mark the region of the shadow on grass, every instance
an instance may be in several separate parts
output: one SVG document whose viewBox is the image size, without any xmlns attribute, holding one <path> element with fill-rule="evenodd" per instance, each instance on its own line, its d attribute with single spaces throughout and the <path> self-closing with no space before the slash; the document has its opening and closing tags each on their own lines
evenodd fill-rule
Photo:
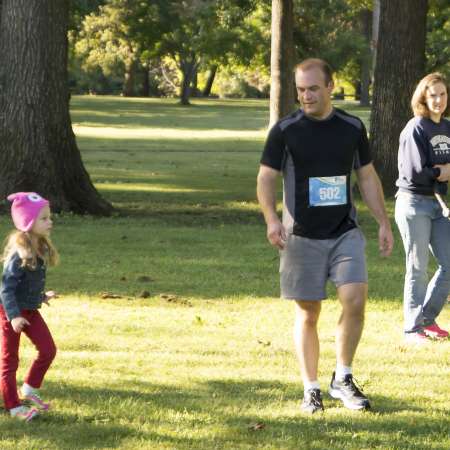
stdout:
<svg viewBox="0 0 450 450">
<path fill-rule="evenodd" d="M 167 204 L 160 202 L 143 207 L 139 201 L 132 210 L 128 201 L 123 203 L 129 207 L 119 215 L 110 219 L 79 218 L 64 215 L 56 218 L 54 238 L 57 243 L 61 242 L 61 250 L 65 263 L 48 273 L 52 287 L 62 294 L 74 292 L 96 295 L 105 291 L 131 297 L 138 296 L 145 288 L 154 296 L 168 293 L 196 299 L 216 299 L 245 296 L 256 297 L 275 297 L 279 296 L 278 253 L 267 242 L 264 222 L 258 210 L 225 207 L 221 204 L 200 203 L 193 205 L 179 200 L 186 197 L 180 196 L 177 201 Z M 369 229 L 366 234 L 371 243 L 368 247 L 369 295 L 371 299 L 400 303 L 403 283 L 403 264 L 402 249 L 397 246 L 396 253 L 389 260 L 379 257 L 376 242 L 376 230 Z M 146 274 L 152 280 L 145 284 L 137 281 L 137 274 Z M 331 296 L 335 298 L 335 290 L 329 289 Z M 105 255 L 111 256 L 106 262 Z"/>
<path fill-rule="evenodd" d="M 398 449 L 421 448 L 432 436 L 434 448 L 445 448 L 450 420 L 447 410 L 430 411 L 401 398 L 389 398 L 378 395 L 370 396 L 374 406 L 373 412 L 353 412 L 343 409 L 335 402 L 325 398 L 326 413 L 310 416 L 302 414 L 298 409 L 301 395 L 299 386 L 295 384 L 260 380 L 240 380 L 226 379 L 195 383 L 193 387 L 159 385 L 145 382 L 133 382 L 131 389 L 117 388 L 91 388 L 64 384 L 46 383 L 46 394 L 58 402 L 73 402 L 80 414 L 54 411 L 40 420 L 30 431 L 30 437 L 49 439 L 49 430 L 57 428 L 59 433 L 51 433 L 51 442 L 58 448 L 120 448 L 129 437 L 146 444 L 143 448 L 152 448 L 158 444 L 178 449 L 188 448 L 213 449 L 258 448 L 373 448 L 377 447 Z M 7 422 L 3 432 L 9 435 L 18 434 L 16 427 Z M 252 431 L 251 426 L 256 423 L 264 423 L 264 429 Z M 83 408 L 95 412 L 83 415 Z"/>
</svg>

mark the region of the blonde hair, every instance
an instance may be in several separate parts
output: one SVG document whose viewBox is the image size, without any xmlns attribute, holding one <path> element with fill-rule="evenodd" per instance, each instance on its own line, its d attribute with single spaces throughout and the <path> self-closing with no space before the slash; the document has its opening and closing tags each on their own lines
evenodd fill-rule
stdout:
<svg viewBox="0 0 450 450">
<path fill-rule="evenodd" d="M 426 103 L 426 93 L 428 88 L 433 85 L 438 83 L 442 83 L 446 88 L 448 95 L 449 93 L 449 87 L 444 75 L 438 72 L 434 72 L 427 75 L 421 79 L 416 88 L 412 97 L 411 104 L 412 109 L 415 116 L 419 116 L 429 118 L 430 116 L 430 112 Z M 450 114 L 450 103 L 447 101 L 447 107 L 442 116 L 446 116 Z"/>
<path fill-rule="evenodd" d="M 44 236 L 34 234 L 31 231 L 27 232 L 17 230 L 13 230 L 8 236 L 5 241 L 4 249 L 2 257 L 2 261 L 5 263 L 17 252 L 22 261 L 21 266 L 31 270 L 35 270 L 37 266 L 37 257 L 41 258 L 44 262 L 45 265 L 53 266 L 58 264 L 59 260 L 59 254 L 49 238 Z"/>
</svg>

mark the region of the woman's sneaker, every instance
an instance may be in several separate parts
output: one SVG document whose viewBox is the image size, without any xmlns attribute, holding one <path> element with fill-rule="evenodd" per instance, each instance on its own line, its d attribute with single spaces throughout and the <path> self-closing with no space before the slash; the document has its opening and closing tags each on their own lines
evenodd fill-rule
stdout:
<svg viewBox="0 0 450 450">
<path fill-rule="evenodd" d="M 346 408 L 354 410 L 359 410 L 370 409 L 370 403 L 368 399 L 356 385 L 353 378 L 352 374 L 347 374 L 342 381 L 335 379 L 335 372 L 333 372 L 332 379 L 330 384 L 329 393 L 333 398 L 341 400 Z"/>
<path fill-rule="evenodd" d="M 22 390 L 21 395 L 21 399 L 24 401 L 31 403 L 37 409 L 42 411 L 46 411 L 50 409 L 50 403 L 47 403 L 42 400 L 37 391 L 35 391 L 26 395 L 25 395 Z"/>
<path fill-rule="evenodd" d="M 21 406 L 14 408 L 10 409 L 10 414 L 11 416 L 23 421 L 28 422 L 29 422 L 39 414 L 39 411 L 35 408 L 30 408 L 26 406 L 22 405 Z"/>
<path fill-rule="evenodd" d="M 441 328 L 435 323 L 428 326 L 423 327 L 423 329 L 424 333 L 431 337 L 438 338 L 448 338 L 449 334 L 449 332 Z"/>
<path fill-rule="evenodd" d="M 432 341 L 432 338 L 423 331 L 416 331 L 418 332 L 406 333 L 405 334 L 405 343 L 408 345 L 422 345 L 427 344 Z"/>
</svg>

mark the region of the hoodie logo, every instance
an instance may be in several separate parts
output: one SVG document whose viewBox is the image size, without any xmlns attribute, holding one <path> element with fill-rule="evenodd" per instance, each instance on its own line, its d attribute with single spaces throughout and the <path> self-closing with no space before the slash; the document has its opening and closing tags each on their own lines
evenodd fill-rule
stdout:
<svg viewBox="0 0 450 450">
<path fill-rule="evenodd" d="M 430 141 L 431 144 L 433 148 L 433 150 L 436 156 L 439 156 L 450 155 L 450 139 L 448 136 L 442 135 L 435 135 Z"/>
</svg>

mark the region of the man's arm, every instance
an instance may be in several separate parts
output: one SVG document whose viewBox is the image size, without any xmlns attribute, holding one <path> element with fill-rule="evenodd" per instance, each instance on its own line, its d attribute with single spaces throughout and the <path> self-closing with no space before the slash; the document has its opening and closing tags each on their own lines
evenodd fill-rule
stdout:
<svg viewBox="0 0 450 450">
<path fill-rule="evenodd" d="M 276 212 L 276 189 L 277 179 L 281 172 L 264 165 L 260 165 L 260 167 L 257 179 L 257 197 L 263 213 L 267 226 L 267 238 L 272 245 L 280 249 L 284 248 L 286 237 L 286 232 Z"/>
<path fill-rule="evenodd" d="M 371 162 L 356 170 L 357 178 L 360 192 L 364 201 L 379 225 L 379 233 L 378 237 L 379 241 L 379 249 L 382 256 L 388 256 L 391 254 L 393 246 L 393 236 L 389 219 L 385 207 L 383 189 L 379 178 Z"/>
</svg>

